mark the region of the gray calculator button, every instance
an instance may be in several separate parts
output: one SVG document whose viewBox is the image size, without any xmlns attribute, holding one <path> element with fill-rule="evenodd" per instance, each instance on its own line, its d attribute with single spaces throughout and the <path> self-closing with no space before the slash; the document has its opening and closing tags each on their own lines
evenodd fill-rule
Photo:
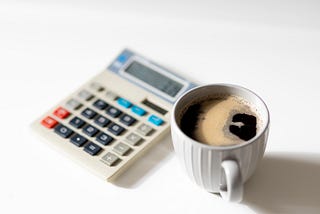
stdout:
<svg viewBox="0 0 320 214">
<path fill-rule="evenodd" d="M 119 160 L 120 160 L 117 156 L 109 152 L 107 154 L 102 157 L 102 161 L 108 165 L 108 166 L 112 166 L 113 165 Z"/>
<path fill-rule="evenodd" d="M 81 107 L 82 105 L 81 103 L 74 99 L 70 99 L 68 102 L 67 100 L 66 107 L 72 110 L 75 110 Z"/>
<path fill-rule="evenodd" d="M 114 100 L 118 97 L 117 94 L 113 93 L 115 92 L 109 91 L 106 93 L 106 97 L 112 100 Z"/>
<path fill-rule="evenodd" d="M 127 143 L 128 143 L 133 146 L 137 145 L 142 139 L 140 136 L 134 133 L 130 133 L 125 139 Z"/>
<path fill-rule="evenodd" d="M 129 152 L 131 149 L 130 147 L 125 144 L 120 142 L 120 143 L 117 144 L 113 149 L 113 151 L 122 156 Z"/>
<path fill-rule="evenodd" d="M 90 87 L 94 90 L 98 92 L 102 91 L 105 89 L 102 87 L 103 86 L 98 83 L 94 82 L 90 84 Z"/>
<path fill-rule="evenodd" d="M 146 136 L 152 133 L 153 130 L 152 127 L 149 126 L 145 124 L 141 124 L 137 129 L 138 132 L 145 136 Z"/>
<path fill-rule="evenodd" d="M 93 94 L 86 90 L 83 90 L 79 92 L 78 96 L 83 100 L 87 101 L 93 98 Z"/>
</svg>

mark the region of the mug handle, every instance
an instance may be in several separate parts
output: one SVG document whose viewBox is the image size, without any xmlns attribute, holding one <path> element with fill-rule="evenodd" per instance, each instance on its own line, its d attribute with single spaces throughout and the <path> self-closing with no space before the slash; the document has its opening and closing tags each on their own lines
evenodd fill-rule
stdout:
<svg viewBox="0 0 320 214">
<path fill-rule="evenodd" d="M 238 163 L 234 160 L 224 160 L 221 164 L 222 168 L 224 171 L 225 178 L 226 182 L 226 186 L 221 186 L 220 189 L 220 193 L 223 199 L 224 199 L 231 202 L 239 202 L 242 200 L 243 194 L 243 185 L 241 173 Z"/>
</svg>

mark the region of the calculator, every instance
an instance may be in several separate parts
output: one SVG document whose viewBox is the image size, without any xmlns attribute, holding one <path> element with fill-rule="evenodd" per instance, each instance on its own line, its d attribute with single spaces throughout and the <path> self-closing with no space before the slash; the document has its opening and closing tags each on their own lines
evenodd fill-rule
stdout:
<svg viewBox="0 0 320 214">
<path fill-rule="evenodd" d="M 32 129 L 46 141 L 100 177 L 109 181 L 113 180 L 149 148 L 168 134 L 170 127 L 170 112 L 174 103 L 181 94 L 197 85 L 142 56 L 128 49 L 124 49 L 111 63 L 107 68 L 87 82 L 32 123 Z"/>
</svg>

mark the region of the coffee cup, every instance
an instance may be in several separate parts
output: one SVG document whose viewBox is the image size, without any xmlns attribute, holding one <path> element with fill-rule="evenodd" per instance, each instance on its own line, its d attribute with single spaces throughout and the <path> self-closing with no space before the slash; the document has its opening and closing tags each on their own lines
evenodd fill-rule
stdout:
<svg viewBox="0 0 320 214">
<path fill-rule="evenodd" d="M 197 184 L 209 192 L 215 193 L 219 193 L 223 199 L 233 202 L 238 202 L 242 201 L 244 184 L 252 175 L 263 156 L 267 143 L 269 128 L 269 112 L 267 107 L 263 100 L 255 93 L 243 87 L 229 84 L 211 84 L 194 88 L 188 91 L 179 98 L 174 105 L 171 117 L 171 130 L 173 143 L 175 152 L 190 178 Z M 255 122 L 247 124 L 249 120 Z"/>
</svg>

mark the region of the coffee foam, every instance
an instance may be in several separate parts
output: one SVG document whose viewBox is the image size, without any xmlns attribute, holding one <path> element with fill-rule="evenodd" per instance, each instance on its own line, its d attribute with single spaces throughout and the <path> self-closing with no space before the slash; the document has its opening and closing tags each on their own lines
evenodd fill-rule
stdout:
<svg viewBox="0 0 320 214">
<path fill-rule="evenodd" d="M 198 114 L 195 119 L 196 121 L 192 122 L 194 127 L 184 131 L 186 134 L 198 141 L 210 145 L 221 146 L 225 146 L 239 144 L 245 142 L 237 136 L 230 132 L 229 127 L 231 125 L 244 125 L 240 122 L 232 122 L 232 117 L 236 114 L 246 114 L 255 116 L 257 119 L 257 123 L 256 130 L 257 134 L 261 126 L 261 121 L 258 113 L 254 106 L 244 99 L 240 97 L 233 95 L 222 95 L 224 96 L 219 96 L 207 98 L 202 98 L 203 101 L 193 102 L 189 107 L 198 105 Z"/>
</svg>

